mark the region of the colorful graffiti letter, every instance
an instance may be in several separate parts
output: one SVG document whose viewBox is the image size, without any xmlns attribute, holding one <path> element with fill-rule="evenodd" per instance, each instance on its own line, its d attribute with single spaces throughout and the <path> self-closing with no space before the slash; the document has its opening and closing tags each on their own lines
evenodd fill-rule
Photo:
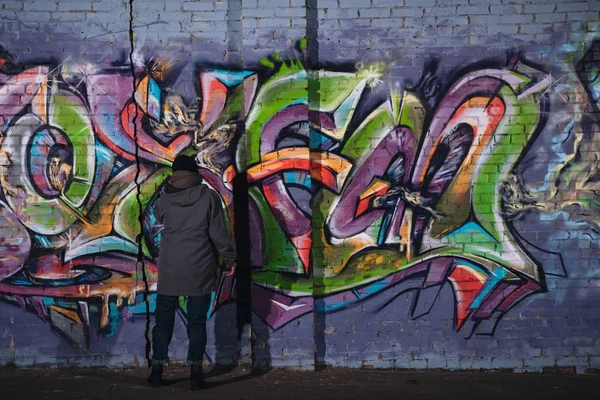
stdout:
<svg viewBox="0 0 600 400">
<path fill-rule="evenodd" d="M 275 330 L 304 314 L 334 312 L 351 306 L 399 284 L 416 293 L 412 316 L 427 314 L 441 288 L 449 285 L 454 293 L 455 329 L 491 335 L 504 313 L 526 296 L 545 289 L 542 267 L 527 251 L 511 220 L 525 211 L 566 209 L 575 204 L 592 224 L 597 224 L 598 208 L 597 122 L 580 113 L 577 123 L 582 128 L 577 155 L 561 164 L 556 189 L 543 196 L 522 185 L 513 173 L 525 151 L 545 125 L 546 90 L 555 82 L 552 76 L 514 56 L 504 65 L 479 66 L 455 78 L 430 104 L 421 87 L 385 85 L 382 65 L 348 71 L 307 70 L 298 58 L 263 62 L 272 68 L 238 71 L 201 68 L 193 90 L 197 95 L 193 100 L 175 92 L 166 61 L 158 59 L 134 68 L 115 66 L 99 69 L 84 65 L 42 65 L 3 75 L 0 90 L 1 145 L 0 254 L 0 296 L 47 319 L 70 340 L 85 347 L 91 318 L 99 318 L 101 329 L 114 333 L 121 312 L 142 313 L 151 305 L 156 285 L 160 233 L 155 225 L 154 204 L 170 175 L 170 164 L 178 153 L 194 154 L 207 184 L 220 193 L 233 230 L 233 189 L 236 176 L 247 176 L 252 305 L 252 310 Z M 598 59 L 588 54 L 577 67 L 582 85 L 596 108 L 598 103 Z M 211 312 L 236 298 L 234 278 L 222 277 Z M 310 93 L 311 79 L 318 83 L 318 93 Z M 583 186 L 571 189 L 568 182 L 580 182 Z"/>
</svg>

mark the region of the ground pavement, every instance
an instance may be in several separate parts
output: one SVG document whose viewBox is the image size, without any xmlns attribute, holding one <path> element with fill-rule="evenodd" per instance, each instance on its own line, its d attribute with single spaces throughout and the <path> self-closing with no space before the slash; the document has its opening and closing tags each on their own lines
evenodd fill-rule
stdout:
<svg viewBox="0 0 600 400">
<path fill-rule="evenodd" d="M 188 369 L 180 366 L 170 366 L 165 371 L 165 378 L 170 380 L 168 386 L 155 389 L 146 386 L 145 379 L 149 371 L 143 368 L 126 370 L 82 368 L 64 369 L 36 368 L 32 369 L 0 368 L 0 400 L 39 400 L 81 400 L 104 399 L 116 400 L 220 399 L 233 400 L 242 399 L 281 400 L 304 399 L 502 399 L 506 400 L 525 399 L 600 399 L 600 375 L 542 374 L 521 374 L 493 372 L 421 372 L 329 369 L 318 372 L 304 372 L 277 370 L 261 373 L 251 373 L 243 368 L 210 371 L 207 376 L 208 387 L 200 392 L 189 392 Z"/>
</svg>

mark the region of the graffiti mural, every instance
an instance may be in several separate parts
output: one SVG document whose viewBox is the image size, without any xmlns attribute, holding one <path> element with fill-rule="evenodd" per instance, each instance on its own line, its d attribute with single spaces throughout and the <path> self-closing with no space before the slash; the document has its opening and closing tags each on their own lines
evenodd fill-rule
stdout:
<svg viewBox="0 0 600 400">
<path fill-rule="evenodd" d="M 564 209 L 598 226 L 600 183 L 598 121 L 598 51 L 590 51 L 577 66 L 580 82 L 574 90 L 580 101 L 569 128 L 577 137 L 574 151 L 549 173 L 549 185 L 543 189 L 526 186 L 515 170 L 528 148 L 545 127 L 549 105 L 547 93 L 557 80 L 547 71 L 526 61 L 522 54 L 509 57 L 504 65 L 475 66 L 440 89 L 429 71 L 415 86 L 400 85 L 386 78 L 386 65 L 357 66 L 355 70 L 306 70 L 300 57 L 264 59 L 257 69 L 240 71 L 201 68 L 193 81 L 183 82 L 193 98 L 176 90 L 182 85 L 170 60 L 154 58 L 131 65 L 58 64 L 23 67 L 0 62 L 0 116 L 1 120 L 0 175 L 2 194 L 0 201 L 0 296 L 4 301 L 13 302 L 47 320 L 69 340 L 85 347 L 92 318 L 98 318 L 105 333 L 113 334 L 124 314 L 139 314 L 153 309 L 160 235 L 155 226 L 154 203 L 170 176 L 170 165 L 177 154 L 194 154 L 207 184 L 221 195 L 232 229 L 234 177 L 243 173 L 248 181 L 253 311 L 274 330 L 309 312 L 333 312 L 349 307 L 399 284 L 417 293 L 411 314 L 416 318 L 429 312 L 434 303 L 418 299 L 435 298 L 445 284 L 454 290 L 455 328 L 460 331 L 470 322 L 469 333 L 492 334 L 502 315 L 527 296 L 545 289 L 543 267 L 530 254 L 511 221 L 528 211 L 551 212 Z M 236 298 L 234 278 L 222 277 L 210 313 Z M 318 94 L 309 94 L 309 80 L 318 82 Z"/>
</svg>

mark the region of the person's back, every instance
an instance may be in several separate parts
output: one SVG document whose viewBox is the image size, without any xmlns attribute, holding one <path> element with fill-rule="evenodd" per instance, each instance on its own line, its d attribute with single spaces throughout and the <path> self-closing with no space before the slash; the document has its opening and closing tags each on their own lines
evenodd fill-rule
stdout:
<svg viewBox="0 0 600 400">
<path fill-rule="evenodd" d="M 215 290 L 218 263 L 216 249 L 222 254 L 227 264 L 232 265 L 235 261 L 235 255 L 230 249 L 229 236 L 223 215 L 220 197 L 215 191 L 200 183 L 190 187 L 184 187 L 194 183 L 193 176 L 188 179 L 174 179 L 168 185 L 165 192 L 161 197 L 158 209 L 158 217 L 163 223 L 160 247 L 158 293 L 173 296 L 202 296 Z"/>
<path fill-rule="evenodd" d="M 220 196 L 213 190 L 203 184 L 194 159 L 188 156 L 178 156 L 173 163 L 173 174 L 159 200 L 156 210 L 157 219 L 163 226 L 160 239 L 157 296 L 155 316 L 156 324 L 153 330 L 153 343 L 152 372 L 147 381 L 154 386 L 161 385 L 163 365 L 168 362 L 168 347 L 173 333 L 175 313 L 179 302 L 179 296 L 188 296 L 187 317 L 187 327 L 190 343 L 187 362 L 192 366 L 191 377 L 191 389 L 200 389 L 203 385 L 201 365 L 206 345 L 206 317 L 210 304 L 211 294 L 216 288 L 216 281 L 218 274 L 218 255 L 221 255 L 232 276 L 235 270 L 235 252 L 231 246 Z"/>
</svg>

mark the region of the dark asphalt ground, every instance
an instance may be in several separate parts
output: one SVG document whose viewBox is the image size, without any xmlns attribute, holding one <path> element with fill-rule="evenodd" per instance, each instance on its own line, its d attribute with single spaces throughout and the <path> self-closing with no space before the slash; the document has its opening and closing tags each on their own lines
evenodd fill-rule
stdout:
<svg viewBox="0 0 600 400">
<path fill-rule="evenodd" d="M 250 374 L 242 368 L 231 371 L 210 371 L 207 376 L 208 387 L 200 392 L 189 392 L 188 368 L 172 365 L 165 370 L 165 378 L 171 380 L 170 385 L 159 388 L 151 388 L 146 385 L 147 369 L 110 370 L 106 369 L 56 369 L 38 368 L 32 369 L 0 368 L 0 399 L 75 400 L 108 399 L 112 400 L 157 399 L 163 400 L 178 399 L 224 399 L 228 400 L 247 399 L 280 400 L 307 399 L 502 399 L 506 400 L 523 399 L 533 400 L 538 399 L 600 399 L 600 375 L 520 374 L 481 372 L 421 372 L 331 369 L 318 372 L 305 372 L 276 370 L 261 374 Z"/>
</svg>

